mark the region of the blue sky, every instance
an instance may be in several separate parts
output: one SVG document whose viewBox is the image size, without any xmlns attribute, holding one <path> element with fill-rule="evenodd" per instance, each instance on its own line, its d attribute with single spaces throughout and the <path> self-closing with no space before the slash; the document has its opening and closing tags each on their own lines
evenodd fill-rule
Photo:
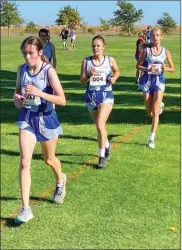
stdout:
<svg viewBox="0 0 182 250">
<path fill-rule="evenodd" d="M 105 20 L 113 19 L 113 12 L 118 9 L 117 4 L 116 6 L 117 1 L 15 1 L 18 6 L 18 9 L 22 17 L 25 21 L 27 23 L 32 21 L 37 24 L 41 26 L 47 26 L 54 25 L 57 18 L 57 14 L 60 9 L 69 4 L 72 8 L 78 8 L 80 15 L 88 25 L 100 25 L 99 17 Z M 136 9 L 143 9 L 144 17 L 138 24 L 143 25 L 154 25 L 157 23 L 157 19 L 161 18 L 164 12 L 169 13 L 171 17 L 175 20 L 177 24 L 180 24 L 180 1 L 170 0 L 172 1 L 129 1 L 134 5 Z"/>
</svg>

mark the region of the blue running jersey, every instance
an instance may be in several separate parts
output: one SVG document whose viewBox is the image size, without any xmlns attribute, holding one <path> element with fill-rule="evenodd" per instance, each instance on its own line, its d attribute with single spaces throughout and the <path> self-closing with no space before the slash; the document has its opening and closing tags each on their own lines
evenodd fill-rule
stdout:
<svg viewBox="0 0 182 250">
<path fill-rule="evenodd" d="M 28 83 L 33 85 L 43 92 L 50 94 L 54 94 L 54 92 L 49 82 L 48 75 L 48 69 L 53 66 L 44 62 L 43 62 L 42 66 L 39 72 L 35 75 L 31 75 L 28 69 L 28 64 L 23 64 L 20 71 L 20 79 L 21 91 L 22 95 L 26 97 L 26 101 L 25 106 L 28 110 L 29 108 L 31 112 L 47 112 L 52 110 L 54 106 L 54 104 L 45 100 L 45 99 L 31 95 L 27 95 L 25 92 L 25 87 Z"/>
<path fill-rule="evenodd" d="M 161 67 L 164 63 L 166 58 L 166 50 L 163 46 L 161 49 L 161 53 L 160 54 L 156 56 L 152 54 L 152 52 L 151 48 L 147 48 L 146 51 L 146 56 L 145 60 L 147 61 L 149 68 L 151 64 L 155 64 L 159 70 L 155 72 L 151 74 L 151 73 L 145 71 L 141 78 L 140 79 L 138 89 L 145 93 L 149 93 L 151 94 L 155 92 L 160 90 L 164 91 L 165 89 L 165 79 L 163 71 L 161 71 Z"/>
<path fill-rule="evenodd" d="M 91 67 L 96 73 L 96 75 L 92 76 L 89 81 L 87 86 L 89 90 L 93 90 L 98 91 L 102 90 L 103 91 L 111 91 L 112 89 L 112 85 L 109 80 L 110 75 L 111 77 L 112 71 L 112 70 L 109 56 L 105 55 L 102 64 L 97 66 L 98 65 L 95 65 L 92 59 L 92 57 L 87 57 L 86 60 L 86 73 L 88 77 Z"/>
<path fill-rule="evenodd" d="M 41 142 L 53 139 L 60 134 L 62 134 L 62 129 L 59 123 L 56 112 L 54 108 L 55 106 L 53 103 L 49 102 L 44 99 L 37 96 L 31 95 L 25 93 L 25 87 L 28 83 L 33 85 L 43 92 L 54 95 L 54 92 L 50 84 L 48 76 L 48 72 L 52 65 L 43 62 L 40 71 L 35 75 L 31 75 L 28 69 L 29 67 L 27 63 L 23 64 L 20 71 L 20 81 L 21 91 L 22 95 L 26 97 L 26 102 L 23 108 L 21 108 L 19 113 L 18 120 L 18 125 L 19 129 L 28 131 L 35 135 L 37 141 Z"/>
<path fill-rule="evenodd" d="M 52 56 L 51 43 L 50 42 L 46 45 L 47 46 L 43 48 L 43 54 L 48 58 L 49 62 L 51 62 Z"/>
</svg>

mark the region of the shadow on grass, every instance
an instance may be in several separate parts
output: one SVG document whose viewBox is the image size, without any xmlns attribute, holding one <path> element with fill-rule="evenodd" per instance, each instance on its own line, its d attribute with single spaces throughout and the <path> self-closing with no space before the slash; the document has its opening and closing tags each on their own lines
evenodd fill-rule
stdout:
<svg viewBox="0 0 182 250">
<path fill-rule="evenodd" d="M 174 86 L 176 87 L 172 86 L 166 85 L 165 93 L 168 94 L 168 93 L 171 94 L 180 94 L 181 90 L 181 86 L 180 85 L 178 86 Z M 171 79 L 171 82 L 172 83 L 174 82 L 172 80 L 176 80 L 175 79 Z M 179 84 L 181 83 L 179 82 L 178 82 Z M 180 82 L 180 79 L 179 80 Z"/>
<path fill-rule="evenodd" d="M 59 138 L 62 139 L 68 139 L 81 140 L 85 140 L 97 142 L 97 139 L 84 136 L 78 136 L 64 135 L 60 135 Z M 119 134 L 111 134 L 109 135 L 108 136 L 108 140 L 111 141 L 113 141 L 111 140 L 115 137 L 123 136 Z M 63 153 L 65 154 L 61 154 L 59 155 L 66 156 L 83 156 L 83 154 L 73 154 L 75 155 L 69 154 L 67 154 Z M 10 135 L 17 136 L 20 134 L 16 133 L 7 133 Z M 94 156 L 95 155 L 89 154 L 86 155 L 90 156 Z"/>
<path fill-rule="evenodd" d="M 143 146 L 147 146 L 147 143 L 143 143 L 133 142 L 122 142 L 122 144 L 128 144 L 132 145 L 141 146 L 143 149 Z"/>
<path fill-rule="evenodd" d="M 53 203 L 55 202 L 51 199 L 42 197 L 32 196 L 30 196 L 30 200 L 35 201 L 41 201 L 46 202 Z M 14 197 L 1 197 L 1 201 L 9 201 L 20 200 L 20 198 Z"/>
<path fill-rule="evenodd" d="M 14 228 L 17 227 L 21 226 L 24 223 L 17 223 L 15 222 L 15 218 L 5 217 L 1 217 L 1 221 L 5 226 L 6 227 Z M 35 201 L 46 202 L 57 205 L 52 199 L 39 197 L 34 196 L 30 196 L 30 201 Z M 1 197 L 2 202 L 3 201 L 7 201 L 12 200 L 12 201 L 16 200 L 20 200 L 20 198 L 12 197 Z"/>
<path fill-rule="evenodd" d="M 6 227 L 11 228 L 15 228 L 19 227 L 24 223 L 17 223 L 15 222 L 15 218 L 1 217 L 1 220 L 5 226 Z"/>
<path fill-rule="evenodd" d="M 132 108 L 139 105 L 144 107 L 142 93 L 140 94 L 137 90 L 134 77 L 128 77 L 124 76 L 119 78 L 118 83 L 113 87 L 115 95 L 115 105 L 111 114 L 108 122 L 114 124 L 128 123 L 135 124 L 139 124 L 143 123 L 146 119 L 146 115 L 145 111 Z M 61 107 L 57 106 L 56 110 L 61 123 L 67 123 L 75 125 L 86 124 L 92 124 L 92 122 L 84 103 L 84 93 L 74 92 L 76 93 L 66 93 L 67 103 L 66 107 Z M 15 123 L 17 120 L 19 110 L 15 108 L 12 98 L 13 93 L 13 89 L 15 86 L 16 73 L 9 71 L 1 70 L 1 87 L 2 91 L 1 100 L 1 123 Z M 72 88 L 76 90 L 80 89 L 84 90 L 85 86 L 80 85 L 76 83 L 79 79 L 79 75 L 68 75 L 60 74 L 59 76 L 65 81 L 72 81 L 70 82 L 64 82 L 64 89 L 68 89 Z M 161 117 L 160 123 L 172 123 L 181 124 L 180 117 L 180 110 L 172 110 L 164 113 L 166 114 Z M 176 108 L 181 106 L 181 96 L 164 96 L 165 107 L 175 106 Z M 180 94 L 180 87 L 173 87 L 167 86 L 168 90 L 168 93 L 176 93 Z M 180 79 L 170 78 L 168 81 L 171 83 L 180 83 Z M 116 106 L 122 107 L 119 110 Z M 122 91 L 121 95 L 118 91 Z"/>
<path fill-rule="evenodd" d="M 70 161 L 61 159 L 60 160 L 62 164 L 74 165 L 78 166 L 79 165 L 83 165 L 87 164 L 87 162 L 79 161 L 78 161 L 74 159 L 72 160 L 74 161 Z M 1 149 L 1 155 L 16 156 L 20 156 L 20 153 L 18 152 L 9 150 Z M 44 161 L 43 156 L 42 154 L 35 154 L 37 153 L 33 154 L 32 160 L 39 160 Z M 59 156 L 68 156 L 69 159 L 71 158 L 69 156 L 84 156 L 84 154 L 61 154 L 58 153 L 56 154 L 57 158 Z M 89 154 L 85 154 L 87 156 L 95 157 L 96 155 Z"/>
<path fill-rule="evenodd" d="M 74 136 L 64 135 L 66 136 L 61 136 L 61 138 L 66 139 L 64 138 L 68 139 L 85 140 L 87 140 L 97 142 L 97 140 L 93 138 L 87 137 L 78 136 Z M 60 153 L 55 154 L 58 156 L 59 156 L 77 157 L 78 156 L 87 156 L 96 157 L 97 155 L 87 153 L 85 154 L 76 154 Z M 3 155 L 14 156 L 18 156 L 20 155 L 19 152 L 9 150 L 1 149 L 1 154 Z M 35 154 L 37 153 L 33 154 L 33 159 L 39 160 L 43 160 L 43 156 L 40 152 L 40 154 Z M 112 142 L 112 139 L 116 137 L 122 136 L 123 135 L 115 134 L 111 134 L 109 135 L 108 136 L 108 140 Z M 61 162 L 70 164 L 74 164 L 75 162 L 65 161 L 61 160 Z M 9 134 L 14 136 L 18 136 L 18 133 L 9 133 Z M 78 164 L 86 164 L 83 162 L 79 162 L 81 163 L 76 162 Z"/>
<path fill-rule="evenodd" d="M 117 105 L 121 106 L 121 108 L 113 108 L 112 112 L 108 120 L 108 123 L 113 124 L 120 124 L 124 123 L 131 124 L 140 124 L 145 122 L 147 118 L 146 112 L 143 106 L 143 109 L 129 108 L 128 105 L 125 109 L 123 105 L 119 104 L 119 96 L 116 101 L 117 101 Z M 56 109 L 58 117 L 61 123 L 74 124 L 72 125 L 93 124 L 87 110 L 84 106 L 68 105 L 63 108 L 58 108 Z M 16 123 L 18 116 L 18 110 L 15 108 L 13 103 L 5 102 L 1 102 L 1 123 Z M 164 107 L 164 114 L 160 118 L 160 123 L 167 124 L 181 124 L 180 117 L 181 119 L 181 113 L 179 108 L 176 110 L 165 111 Z M 180 97 L 167 97 L 167 95 L 164 99 L 165 105 L 166 108 L 171 106 L 180 107 Z M 139 104 L 142 100 L 137 100 Z M 125 101 L 128 102 L 128 99 Z M 124 102 L 124 100 L 121 101 Z"/>
</svg>

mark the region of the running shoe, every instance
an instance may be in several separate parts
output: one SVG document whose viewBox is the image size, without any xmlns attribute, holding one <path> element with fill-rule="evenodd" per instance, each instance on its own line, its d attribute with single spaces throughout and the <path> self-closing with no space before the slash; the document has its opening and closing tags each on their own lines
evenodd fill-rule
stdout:
<svg viewBox="0 0 182 250">
<path fill-rule="evenodd" d="M 161 115 L 163 111 L 164 105 L 164 104 L 165 103 L 161 102 L 159 110 L 159 114 Z"/>
<path fill-rule="evenodd" d="M 21 209 L 20 207 L 19 213 L 15 220 L 16 223 L 22 223 L 27 222 L 33 218 L 33 214 L 31 208 L 29 207 L 22 207 Z"/>
<path fill-rule="evenodd" d="M 111 145 L 110 143 L 108 148 L 105 148 L 105 159 L 108 160 L 110 159 L 111 153 Z"/>
<path fill-rule="evenodd" d="M 99 157 L 99 162 L 97 166 L 97 169 L 101 169 L 106 167 L 106 159 L 103 157 Z"/>
<path fill-rule="evenodd" d="M 56 185 L 56 187 L 53 197 L 54 202 L 58 204 L 63 203 L 65 195 L 66 195 L 66 181 L 67 179 L 65 174 L 63 174 L 63 185 L 60 187 Z"/>
<path fill-rule="evenodd" d="M 147 143 L 147 146 L 150 148 L 154 149 L 155 147 L 154 141 L 150 139 L 149 139 Z"/>
</svg>

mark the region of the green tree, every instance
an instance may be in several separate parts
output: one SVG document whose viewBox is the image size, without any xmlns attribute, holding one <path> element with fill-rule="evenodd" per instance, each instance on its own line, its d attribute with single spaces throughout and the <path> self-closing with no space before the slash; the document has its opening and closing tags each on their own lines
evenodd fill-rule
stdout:
<svg viewBox="0 0 182 250">
<path fill-rule="evenodd" d="M 157 20 L 157 23 L 163 31 L 165 33 L 171 33 L 177 26 L 176 22 L 173 19 L 168 13 L 164 12 L 162 17 L 161 18 Z"/>
<path fill-rule="evenodd" d="M 7 0 L 1 0 L 0 7 L 0 16 L 1 14 L 0 22 L 0 26 L 8 27 L 8 37 L 10 37 L 10 27 L 13 25 L 19 25 L 23 23 L 24 23 L 24 21 L 21 17 L 16 4 Z"/>
<path fill-rule="evenodd" d="M 108 30 L 109 30 L 110 25 L 110 21 L 104 20 L 100 17 L 99 17 L 101 25 L 101 30 L 107 31 Z"/>
<path fill-rule="evenodd" d="M 124 0 L 119 0 L 118 2 L 117 0 L 117 5 L 120 9 L 115 11 L 114 14 L 113 12 L 115 18 L 114 18 L 110 20 L 110 24 L 113 26 L 120 26 L 122 29 L 123 30 L 128 32 L 128 35 L 130 35 L 135 23 L 139 21 L 143 18 L 143 11 L 142 9 L 136 10 L 136 9 L 132 3 L 129 3 Z"/>
<path fill-rule="evenodd" d="M 28 33 L 32 33 L 30 34 L 37 33 L 38 32 L 37 25 L 33 22 L 29 22 L 26 27 L 25 32 Z"/>
<path fill-rule="evenodd" d="M 82 20 L 78 11 L 76 7 L 76 9 L 74 9 L 70 7 L 72 6 L 68 5 L 66 6 L 62 9 L 60 9 L 57 15 L 58 17 L 55 22 L 58 25 L 69 25 L 74 27 L 77 26 L 75 25 L 80 26 L 80 24 Z"/>
</svg>

